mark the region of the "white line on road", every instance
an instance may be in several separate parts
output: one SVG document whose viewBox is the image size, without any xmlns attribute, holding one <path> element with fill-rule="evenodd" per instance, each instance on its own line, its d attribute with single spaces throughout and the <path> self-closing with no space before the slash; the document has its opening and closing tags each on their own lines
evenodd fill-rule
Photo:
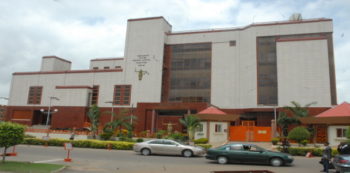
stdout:
<svg viewBox="0 0 350 173">
<path fill-rule="evenodd" d="M 53 160 L 48 160 L 38 161 L 34 161 L 31 163 L 46 163 L 59 161 L 63 161 L 65 159 L 51 159 Z"/>
</svg>

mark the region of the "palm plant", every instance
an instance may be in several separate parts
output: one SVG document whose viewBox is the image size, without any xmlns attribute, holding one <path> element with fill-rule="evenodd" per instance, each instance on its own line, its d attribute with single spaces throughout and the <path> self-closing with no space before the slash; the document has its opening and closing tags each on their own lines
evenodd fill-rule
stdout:
<svg viewBox="0 0 350 173">
<path fill-rule="evenodd" d="M 100 114 L 100 111 L 97 105 L 92 105 L 89 110 L 88 112 L 88 116 L 90 120 L 91 124 L 91 125 L 90 129 L 93 134 L 93 138 L 96 139 L 96 135 L 98 130 Z"/>
<path fill-rule="evenodd" d="M 300 124 L 300 122 L 299 118 L 310 116 L 307 108 L 314 104 L 316 104 L 316 102 L 312 102 L 303 106 L 302 106 L 298 103 L 294 101 L 293 101 L 290 103 L 294 106 L 284 106 L 284 109 L 290 111 L 293 115 L 294 116 L 289 116 L 284 112 L 280 112 L 277 122 L 282 128 L 282 130 L 283 136 L 287 137 L 288 135 L 288 130 L 290 125 L 296 124 Z"/>
<path fill-rule="evenodd" d="M 200 125 L 200 119 L 198 117 L 191 115 L 189 115 L 179 120 L 181 124 L 183 124 L 187 129 L 189 140 L 189 141 L 193 141 L 194 135 L 196 128 L 198 128 Z"/>
</svg>

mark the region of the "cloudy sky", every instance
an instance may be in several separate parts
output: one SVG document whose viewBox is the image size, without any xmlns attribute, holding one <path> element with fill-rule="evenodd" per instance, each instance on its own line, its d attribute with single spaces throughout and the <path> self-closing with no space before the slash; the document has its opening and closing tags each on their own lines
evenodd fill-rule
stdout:
<svg viewBox="0 0 350 173">
<path fill-rule="evenodd" d="M 12 72 L 39 71 L 42 56 L 55 55 L 72 61 L 72 69 L 87 69 L 89 65 L 89 60 L 93 58 L 112 57 L 123 57 L 127 19 L 157 16 L 164 16 L 172 25 L 174 31 L 244 26 L 256 22 L 263 22 L 285 20 L 293 13 L 301 13 L 303 18 L 332 18 L 334 26 L 334 41 L 338 102 L 350 101 L 350 0 L 296 0 L 290 1 L 268 0 L 148 0 L 14 0 L 1 0 L 0 5 L 0 60 L 1 64 L 0 71 L 0 97 L 8 97 L 10 88 Z M 7 104 L 5 100 L 1 99 L 0 104 Z"/>
</svg>

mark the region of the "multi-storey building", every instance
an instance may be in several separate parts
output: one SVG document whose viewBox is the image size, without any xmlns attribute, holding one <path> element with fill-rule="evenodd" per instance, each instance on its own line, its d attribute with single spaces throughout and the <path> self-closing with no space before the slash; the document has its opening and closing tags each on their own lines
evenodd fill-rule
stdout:
<svg viewBox="0 0 350 173">
<path fill-rule="evenodd" d="M 90 104 L 97 104 L 102 111 L 112 110 L 117 111 L 122 108 L 130 108 L 130 112 L 138 117 L 136 127 L 137 131 L 149 130 L 153 131 L 166 128 L 164 124 L 170 122 L 176 124 L 175 129 L 182 130 L 178 120 L 186 114 L 199 112 L 211 104 L 216 106 L 228 113 L 240 115 L 240 121 L 230 123 L 234 125 L 243 120 L 248 120 L 259 126 L 270 126 L 274 115 L 274 108 L 289 105 L 291 101 L 296 101 L 302 105 L 312 102 L 318 102 L 309 110 L 318 113 L 336 104 L 335 70 L 332 37 L 332 20 L 323 18 L 317 19 L 256 23 L 243 27 L 222 29 L 173 32 L 172 27 L 163 17 L 128 19 L 124 58 L 91 59 L 90 68 L 86 70 L 71 70 L 71 62 L 54 56 L 43 56 L 41 70 L 37 72 L 17 72 L 13 75 L 7 114 L 7 119 L 29 125 L 45 124 L 46 116 L 39 109 L 58 109 L 57 113 L 52 114 L 51 128 L 82 127 L 88 119 L 86 115 Z M 110 120 L 110 114 L 102 114 L 101 121 L 105 122 Z"/>
</svg>

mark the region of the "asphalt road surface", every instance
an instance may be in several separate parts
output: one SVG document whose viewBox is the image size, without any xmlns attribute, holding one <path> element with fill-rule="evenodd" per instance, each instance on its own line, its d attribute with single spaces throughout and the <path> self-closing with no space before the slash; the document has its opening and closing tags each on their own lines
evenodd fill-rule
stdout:
<svg viewBox="0 0 350 173">
<path fill-rule="evenodd" d="M 20 145 L 15 148 L 19 156 L 13 157 L 8 157 L 7 160 L 28 161 L 33 162 L 50 163 L 63 164 L 68 166 L 61 172 L 68 173 L 80 173 L 85 172 L 90 173 L 95 172 L 108 173 L 106 172 L 125 173 L 209 173 L 213 171 L 235 171 L 258 170 L 268 170 L 277 173 L 313 173 L 320 172 L 321 166 L 318 162 L 320 158 L 318 157 L 311 158 L 299 157 L 295 157 L 294 163 L 290 166 L 274 167 L 266 165 L 236 164 L 219 165 L 215 162 L 208 160 L 203 157 L 198 157 L 186 158 L 179 156 L 143 156 L 132 151 L 122 151 L 112 150 L 96 149 L 74 148 L 71 154 L 72 162 L 63 162 L 63 159 L 66 158 L 67 154 L 63 147 L 50 147 L 38 146 Z"/>
</svg>

